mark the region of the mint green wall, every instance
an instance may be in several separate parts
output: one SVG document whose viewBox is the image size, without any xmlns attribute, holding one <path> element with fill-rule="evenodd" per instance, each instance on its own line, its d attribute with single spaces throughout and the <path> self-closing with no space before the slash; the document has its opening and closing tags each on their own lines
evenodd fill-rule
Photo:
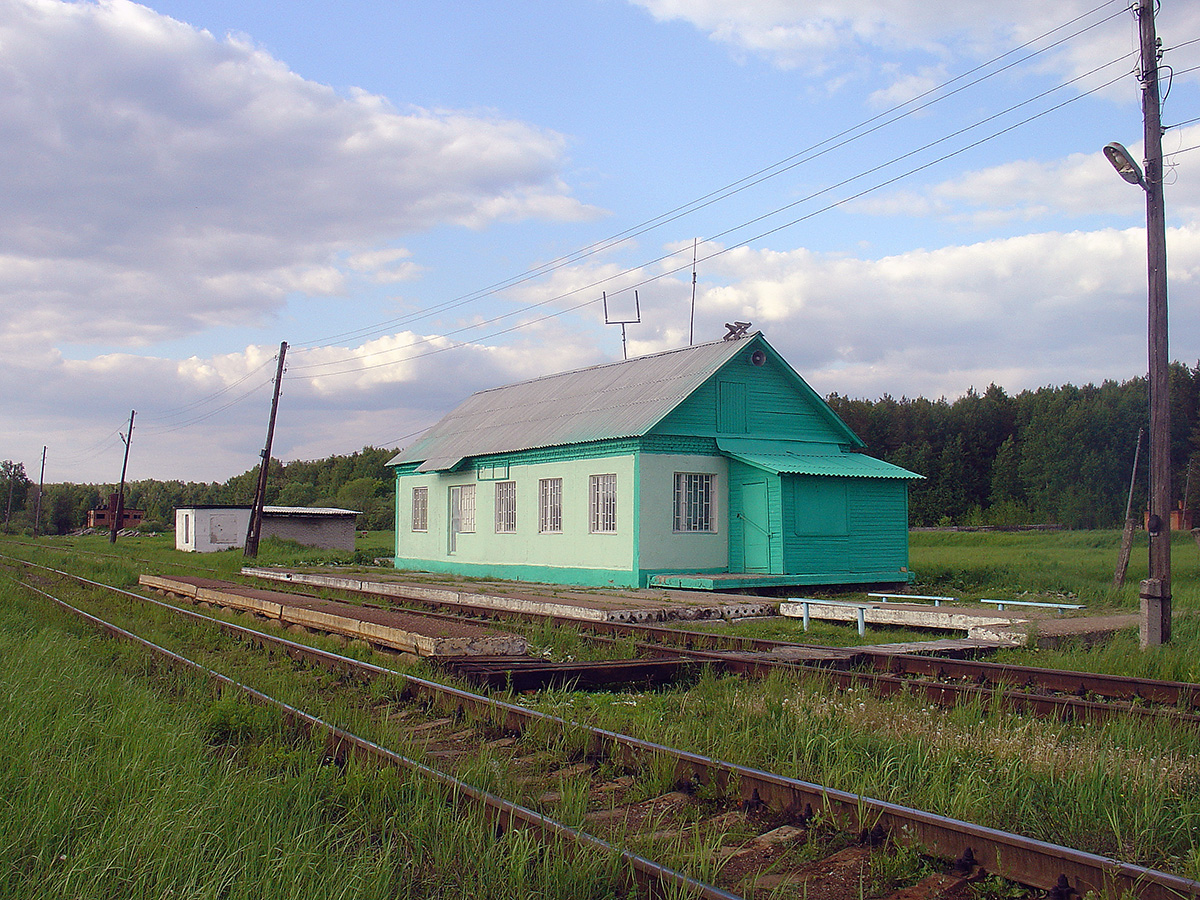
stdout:
<svg viewBox="0 0 1200 900">
<path fill-rule="evenodd" d="M 508 467 L 508 477 L 481 481 L 475 468 L 456 473 L 399 474 L 397 480 L 396 559 L 419 566 L 420 561 L 438 562 L 438 570 L 500 575 L 502 568 L 621 571 L 633 573 L 637 517 L 634 504 L 635 454 L 594 459 L 565 459 Z M 610 473 L 617 475 L 617 533 L 595 534 L 589 533 L 589 476 Z M 476 524 L 474 533 L 458 533 L 456 553 L 449 553 L 449 492 L 450 486 L 476 484 Z M 543 478 L 563 478 L 562 533 L 538 533 L 538 481 Z M 499 479 L 517 483 L 516 533 L 495 533 L 495 485 Z M 412 487 L 428 487 L 428 531 L 411 531 Z"/>
<path fill-rule="evenodd" d="M 647 570 L 702 571 L 725 570 L 728 564 L 728 512 L 727 507 L 728 461 L 724 456 L 656 453 L 644 453 L 639 456 L 641 469 L 640 477 L 642 497 L 639 548 L 639 569 Z M 715 474 L 714 490 L 716 533 L 674 533 L 674 475 L 678 472 Z"/>
</svg>

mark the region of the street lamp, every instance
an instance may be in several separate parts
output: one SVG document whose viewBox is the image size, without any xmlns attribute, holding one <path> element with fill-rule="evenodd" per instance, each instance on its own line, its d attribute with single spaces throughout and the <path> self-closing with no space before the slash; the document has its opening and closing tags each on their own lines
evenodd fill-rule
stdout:
<svg viewBox="0 0 1200 900">
<path fill-rule="evenodd" d="M 1170 535 L 1171 496 L 1169 378 L 1165 212 L 1162 179 L 1162 159 L 1160 105 L 1158 81 L 1159 48 L 1154 25 L 1154 0 L 1138 0 L 1136 12 L 1139 19 L 1145 158 L 1144 172 L 1126 148 L 1114 141 L 1103 148 L 1106 157 L 1125 181 L 1140 186 L 1146 195 L 1148 280 L 1148 344 L 1150 421 L 1149 460 L 1149 577 L 1140 584 L 1140 642 L 1143 649 L 1170 641 L 1172 608 L 1171 593 Z"/>
<path fill-rule="evenodd" d="M 1145 181 L 1141 169 L 1126 148 L 1118 142 L 1111 142 L 1103 148 L 1104 154 L 1122 178 L 1129 183 L 1138 185 L 1145 188 Z"/>
</svg>

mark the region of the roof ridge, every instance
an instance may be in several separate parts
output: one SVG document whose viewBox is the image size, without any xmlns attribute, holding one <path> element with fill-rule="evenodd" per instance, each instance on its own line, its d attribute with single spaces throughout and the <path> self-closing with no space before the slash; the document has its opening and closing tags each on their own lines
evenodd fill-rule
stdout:
<svg viewBox="0 0 1200 900">
<path fill-rule="evenodd" d="M 760 335 L 762 331 L 756 331 L 734 341 L 718 340 L 640 355 L 632 358 L 599 363 L 575 369 L 555 373 L 551 373 L 520 381 L 483 389 L 475 392 L 474 396 L 576 374 L 595 371 L 682 352 L 691 351 L 726 343 L 738 343 Z"/>
</svg>

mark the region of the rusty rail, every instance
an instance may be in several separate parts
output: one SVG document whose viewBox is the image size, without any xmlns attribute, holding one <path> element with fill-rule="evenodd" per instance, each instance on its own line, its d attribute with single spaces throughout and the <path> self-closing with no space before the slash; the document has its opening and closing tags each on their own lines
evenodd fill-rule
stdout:
<svg viewBox="0 0 1200 900">
<path fill-rule="evenodd" d="M 957 859 L 970 850 L 975 860 L 990 872 L 1033 887 L 1049 890 L 1067 884 L 1081 895 L 1093 890 L 1103 895 L 1128 893 L 1147 900 L 1200 898 L 1200 883 L 1180 876 L 922 811 L 715 759 L 577 723 L 314 648 L 217 619 L 70 573 L 16 560 L 98 588 L 119 593 L 213 625 L 259 644 L 281 647 L 290 656 L 364 678 L 386 676 L 403 682 L 407 694 L 431 699 L 443 706 L 488 716 L 502 726 L 522 728 L 536 722 L 589 735 L 592 752 L 602 752 L 619 759 L 635 761 L 654 756 L 674 758 L 677 775 L 725 789 L 736 788 L 745 803 L 763 802 L 774 810 L 799 814 L 806 806 L 824 810 L 829 817 L 851 831 L 882 827 L 901 843 L 912 844 L 940 856 Z M 25 585 L 106 629 L 116 628 L 33 587 Z"/>
</svg>

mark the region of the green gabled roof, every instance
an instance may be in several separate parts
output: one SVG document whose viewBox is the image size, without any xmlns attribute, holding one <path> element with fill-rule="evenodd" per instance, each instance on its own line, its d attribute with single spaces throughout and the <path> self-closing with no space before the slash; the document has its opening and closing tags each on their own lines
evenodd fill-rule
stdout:
<svg viewBox="0 0 1200 900">
<path fill-rule="evenodd" d="M 763 350 L 786 371 L 801 392 L 810 397 L 848 444 L 862 445 L 858 438 L 758 333 L 744 339 L 714 342 L 558 374 L 478 392 L 462 403 L 388 463 L 394 466 L 418 463 L 417 471 L 445 471 L 472 457 L 622 438 L 642 437 L 731 360 L 751 346 Z"/>
<path fill-rule="evenodd" d="M 909 480 L 923 480 L 924 476 L 861 453 L 838 451 L 830 453 L 810 453 L 788 452 L 779 453 L 741 452 L 721 447 L 731 457 L 749 465 L 777 474 L 789 474 Z"/>
</svg>

